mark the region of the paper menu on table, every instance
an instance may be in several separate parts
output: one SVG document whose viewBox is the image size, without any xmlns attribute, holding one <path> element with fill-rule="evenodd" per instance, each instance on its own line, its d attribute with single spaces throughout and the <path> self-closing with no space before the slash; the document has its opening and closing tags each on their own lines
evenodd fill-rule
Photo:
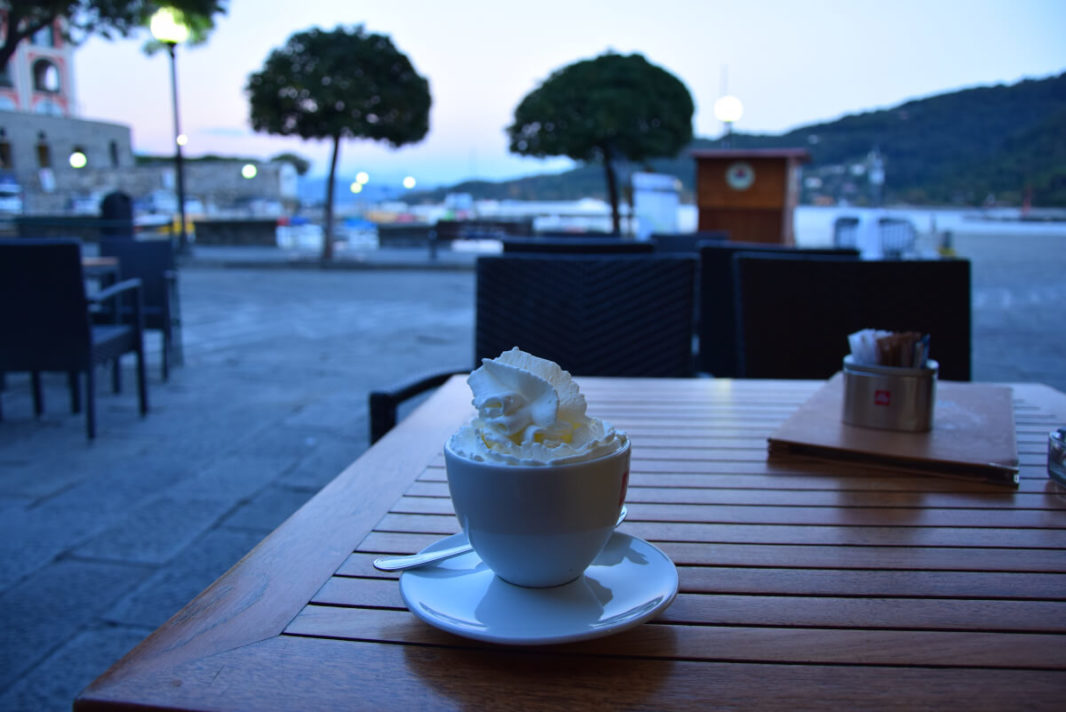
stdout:
<svg viewBox="0 0 1066 712">
<path fill-rule="evenodd" d="M 834 460 L 846 460 L 900 468 L 925 474 L 984 480 L 1012 486 L 1018 483 L 1018 459 L 1011 388 L 986 384 L 940 381 L 937 386 L 933 428 L 926 433 L 900 432 L 847 425 L 842 421 L 843 377 L 838 373 L 807 400 L 769 439 L 770 457 L 801 455 Z"/>
</svg>

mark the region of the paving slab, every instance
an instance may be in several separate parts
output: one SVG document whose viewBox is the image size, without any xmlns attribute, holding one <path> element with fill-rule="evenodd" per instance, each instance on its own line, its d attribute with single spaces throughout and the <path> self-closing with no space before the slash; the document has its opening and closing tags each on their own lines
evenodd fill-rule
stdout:
<svg viewBox="0 0 1066 712">
<path fill-rule="evenodd" d="M 142 579 L 136 587 L 132 587 L 106 611 L 100 613 L 98 621 L 113 625 L 131 626 L 153 630 L 161 625 L 227 570 L 257 544 L 264 536 L 263 531 L 221 527 L 209 531 L 186 547 L 182 556 L 176 558 L 167 566 L 159 567 L 150 575 Z"/>
<path fill-rule="evenodd" d="M 67 643 L 72 634 L 89 625 L 122 595 L 142 581 L 149 573 L 148 568 L 126 564 L 61 560 L 41 569 L 0 594 L 0 607 L 4 612 L 3 634 L 0 638 L 0 689 L 6 689 L 47 657 L 51 652 Z"/>
<path fill-rule="evenodd" d="M 85 559 L 132 562 L 157 566 L 168 563 L 189 547 L 194 541 L 221 521 L 235 505 L 227 497 L 190 496 L 184 492 L 162 496 L 136 507 L 119 521 L 87 542 L 74 549 L 74 556 Z"/>
<path fill-rule="evenodd" d="M 20 678 L 0 696 L 0 710 L 11 712 L 69 711 L 72 701 L 77 694 L 107 669 L 113 661 L 125 654 L 150 633 L 152 629 L 109 625 L 92 625 L 82 631 Z"/>
<path fill-rule="evenodd" d="M 273 484 L 258 493 L 246 502 L 242 503 L 221 522 L 221 526 L 231 529 L 249 530 L 263 537 L 275 529 L 310 498 L 318 490 L 314 488 L 300 488 Z"/>
</svg>

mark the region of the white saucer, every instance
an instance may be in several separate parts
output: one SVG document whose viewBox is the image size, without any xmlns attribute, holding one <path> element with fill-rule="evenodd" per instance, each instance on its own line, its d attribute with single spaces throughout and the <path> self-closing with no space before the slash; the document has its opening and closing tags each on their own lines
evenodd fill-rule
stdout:
<svg viewBox="0 0 1066 712">
<path fill-rule="evenodd" d="M 678 575 L 673 563 L 661 550 L 644 540 L 616 531 L 582 578 L 561 586 L 549 588 L 525 588 L 510 584 L 495 576 L 473 551 L 436 564 L 406 571 L 400 577 L 400 593 L 411 612 L 430 625 L 472 639 L 514 645 L 535 645 L 571 642 L 613 634 L 637 625 L 655 616 L 671 603 L 678 591 Z M 466 535 L 461 533 L 444 539 L 426 548 L 431 551 L 466 543 Z"/>
</svg>

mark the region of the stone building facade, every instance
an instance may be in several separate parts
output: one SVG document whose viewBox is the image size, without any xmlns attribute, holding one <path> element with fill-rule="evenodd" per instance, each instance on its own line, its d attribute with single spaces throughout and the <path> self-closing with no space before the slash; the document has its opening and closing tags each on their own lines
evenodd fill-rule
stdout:
<svg viewBox="0 0 1066 712">
<path fill-rule="evenodd" d="M 168 161 L 138 165 L 132 152 L 130 127 L 121 124 L 15 111 L 0 111 L 0 155 L 5 156 L 3 171 L 16 179 L 23 191 L 23 213 L 33 215 L 96 211 L 99 200 L 114 189 L 126 192 L 141 205 L 160 194 L 173 195 L 176 191 L 174 164 Z M 187 159 L 185 163 L 185 190 L 187 198 L 202 205 L 205 212 L 232 213 L 270 213 L 293 208 L 297 200 L 297 177 L 294 167 L 287 163 L 254 162 L 255 176 L 248 179 L 242 171 L 248 163 L 240 160 L 197 161 Z M 72 165 L 71 158 L 76 153 L 84 157 L 84 164 Z"/>
<path fill-rule="evenodd" d="M 19 45 L 4 71 L 0 72 L 0 109 L 58 116 L 71 116 L 75 114 L 76 98 L 73 57 L 74 47 L 63 39 L 61 20 L 57 20 L 53 25 L 44 28 Z M 0 23 L 6 23 L 7 12 L 0 9 Z"/>
<path fill-rule="evenodd" d="M 130 127 L 118 124 L 18 111 L 0 111 L 0 156 L 4 157 L 2 170 L 16 179 L 23 191 L 23 212 L 33 214 L 61 212 L 67 210 L 76 197 L 94 185 L 105 187 L 111 180 L 132 170 L 135 164 L 131 146 Z M 70 157 L 76 153 L 84 156 L 85 164 L 79 168 L 73 166 Z"/>
<path fill-rule="evenodd" d="M 127 125 L 78 117 L 74 76 L 74 47 L 64 42 L 58 21 L 19 46 L 4 72 L 0 72 L 0 179 L 17 182 L 21 190 L 23 215 L 44 215 L 97 212 L 101 197 L 116 189 L 128 193 L 139 207 L 158 205 L 161 195 L 176 206 L 175 166 L 169 159 L 140 165 L 133 154 L 131 130 Z M 277 212 L 294 207 L 297 200 L 297 176 L 291 164 L 256 162 L 253 178 L 241 172 L 248 162 L 235 160 L 201 161 L 185 159 L 185 192 L 188 199 L 208 212 L 250 214 Z M 6 13 L 0 9 L 0 24 L 6 19 Z"/>
</svg>

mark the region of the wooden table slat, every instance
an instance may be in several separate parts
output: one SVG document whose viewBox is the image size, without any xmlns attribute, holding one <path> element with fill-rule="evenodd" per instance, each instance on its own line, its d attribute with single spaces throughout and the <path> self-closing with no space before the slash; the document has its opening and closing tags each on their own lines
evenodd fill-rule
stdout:
<svg viewBox="0 0 1066 712">
<path fill-rule="evenodd" d="M 748 502 L 738 501 L 727 504 L 703 501 L 693 493 L 659 488 L 656 497 L 643 498 L 631 487 L 626 500 L 633 520 L 753 523 L 821 524 L 848 526 L 859 520 L 867 525 L 904 526 L 919 526 L 923 525 L 1010 528 L 1026 528 L 1057 529 L 1066 527 L 1061 515 L 1065 508 L 980 507 L 890 506 L 890 502 L 876 506 L 870 498 L 867 505 L 859 505 L 846 493 L 836 497 L 838 505 L 834 507 L 828 499 L 819 504 L 799 502 L 755 504 L 753 496 L 747 497 Z M 447 497 L 405 497 L 390 508 L 391 514 L 436 515 L 452 515 L 454 511 Z"/>
<path fill-rule="evenodd" d="M 707 544 L 686 542 L 659 542 L 658 546 L 674 560 L 695 566 L 753 567 L 758 568 L 871 569 L 870 552 L 862 547 L 807 545 Z M 1066 556 L 1061 550 L 1045 549 L 970 548 L 964 551 L 953 547 L 878 547 L 876 553 L 878 571 L 976 571 L 1030 573 L 1066 573 Z M 437 536 L 403 533 L 372 533 L 360 545 L 360 550 L 352 554 L 337 571 L 339 575 L 362 576 L 375 573 L 369 560 L 380 555 L 400 555 L 414 553 L 437 540 Z"/>
<path fill-rule="evenodd" d="M 918 494 L 910 492 L 867 490 L 828 490 L 766 489 L 713 487 L 689 487 L 680 492 L 671 487 L 652 484 L 634 484 L 632 475 L 627 496 L 628 503 L 669 503 L 679 501 L 694 504 L 740 505 L 780 505 L 810 507 L 832 507 L 840 505 L 842 497 L 848 497 L 848 506 L 887 508 L 897 506 L 921 505 L 936 509 L 947 508 L 972 509 L 1049 509 L 1057 511 L 1066 510 L 1066 497 L 1059 499 L 1049 498 L 1043 493 L 1006 490 L 997 486 L 994 491 L 968 492 L 931 492 Z M 419 512 L 432 507 L 434 512 L 439 505 L 428 500 L 444 500 L 450 512 L 450 499 L 447 483 L 421 480 L 413 483 L 404 496 L 391 510 L 395 512 Z"/>
<path fill-rule="evenodd" d="M 560 648 L 579 649 L 585 653 L 729 662 L 777 663 L 801 661 L 814 664 L 921 665 L 944 667 L 978 667 L 1007 669 L 1066 670 L 1066 635 L 1035 633 L 1005 633 L 814 628 L 797 626 L 779 627 L 672 625 L 661 622 L 639 627 L 611 638 L 566 645 Z M 426 644 L 438 643 L 474 647 L 480 644 L 437 631 L 402 611 L 309 605 L 285 630 L 290 635 Z"/>
<path fill-rule="evenodd" d="M 772 520 L 785 517 L 762 516 L 765 521 L 746 522 L 740 521 L 711 523 L 648 519 L 642 521 L 635 510 L 624 526 L 626 531 L 653 542 L 741 542 L 775 544 L 832 544 L 850 546 L 929 546 L 1039 548 L 1066 549 L 1066 529 L 923 526 L 905 524 L 896 526 L 860 524 L 857 517 L 854 524 L 840 523 L 831 525 L 797 522 L 778 523 Z M 386 514 L 374 529 L 386 531 L 437 534 L 441 537 L 456 533 L 458 525 L 454 517 L 442 515 Z"/>
<path fill-rule="evenodd" d="M 726 709 L 780 710 L 813 709 L 957 709 L 963 702 L 967 710 L 996 712 L 1024 700 L 1025 709 L 1059 711 L 1065 675 L 1060 671 L 921 667 L 770 664 L 753 665 L 677 660 L 653 660 L 589 654 L 465 647 L 442 635 L 441 645 L 399 645 L 280 636 L 162 670 L 149 669 L 130 684 L 126 698 L 102 689 L 78 701 L 78 710 L 113 710 L 130 697 L 147 700 L 165 699 L 175 709 L 269 709 L 273 712 L 305 712 L 309 709 L 360 707 L 367 709 L 492 709 L 500 705 L 501 689 L 507 691 L 506 701 L 515 709 L 606 710 L 643 708 L 704 712 L 711 706 Z M 336 704 L 315 706 L 308 701 L 330 699 Z M 209 704 L 203 690 L 210 690 Z"/>
</svg>

